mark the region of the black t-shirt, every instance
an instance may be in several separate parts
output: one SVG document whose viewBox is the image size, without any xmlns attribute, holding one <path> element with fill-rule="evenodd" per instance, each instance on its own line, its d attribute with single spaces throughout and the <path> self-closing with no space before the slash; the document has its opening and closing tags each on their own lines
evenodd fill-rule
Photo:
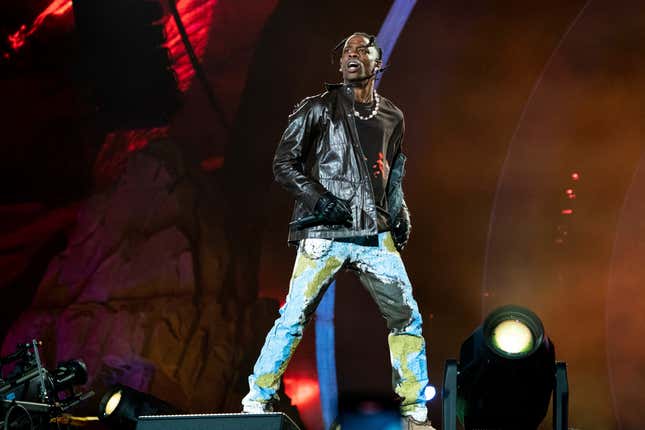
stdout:
<svg viewBox="0 0 645 430">
<path fill-rule="evenodd" d="M 391 165 L 394 157 L 400 149 L 403 131 L 403 117 L 400 110 L 387 100 L 382 97 L 378 114 L 366 121 L 355 116 L 356 127 L 371 179 L 377 211 L 378 232 L 389 231 L 391 227 L 388 212 L 386 190 Z M 374 102 L 366 104 L 355 102 L 355 109 L 364 117 L 368 117 L 374 108 Z"/>
</svg>

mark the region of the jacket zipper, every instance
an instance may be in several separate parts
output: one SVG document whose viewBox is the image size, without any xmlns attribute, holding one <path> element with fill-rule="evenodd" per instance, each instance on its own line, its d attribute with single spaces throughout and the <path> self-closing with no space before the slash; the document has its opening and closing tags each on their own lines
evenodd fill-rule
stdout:
<svg viewBox="0 0 645 430">
<path fill-rule="evenodd" d="M 365 156 L 360 141 L 356 127 L 353 111 L 355 108 L 354 103 L 355 101 L 353 92 L 351 88 L 344 86 L 343 91 L 345 91 L 351 100 L 352 104 L 352 112 L 345 112 L 352 136 L 352 144 L 355 150 L 355 156 L 357 155 L 360 159 L 358 164 L 362 167 L 362 176 L 361 180 L 363 181 L 367 180 L 371 195 L 374 215 L 376 215 L 375 199 L 374 194 L 373 187 L 370 176 L 369 177 L 367 166 L 365 162 Z M 376 231 L 378 232 L 378 221 L 375 217 L 374 219 Z"/>
</svg>

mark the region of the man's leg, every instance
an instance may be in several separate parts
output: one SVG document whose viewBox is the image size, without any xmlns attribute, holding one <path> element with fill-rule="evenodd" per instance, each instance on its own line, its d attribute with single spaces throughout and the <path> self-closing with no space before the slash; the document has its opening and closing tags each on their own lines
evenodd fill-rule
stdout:
<svg viewBox="0 0 645 430">
<path fill-rule="evenodd" d="M 359 271 L 359 277 L 375 301 L 381 313 L 386 319 L 390 333 L 388 337 L 393 374 L 393 384 L 395 392 L 401 397 L 401 411 L 403 415 L 411 416 L 418 421 L 425 421 L 427 417 L 425 391 L 428 381 L 425 341 L 422 334 L 422 319 L 416 302 L 412 295 L 412 287 L 400 256 L 394 245 L 391 235 L 387 232 L 379 234 L 379 247 L 357 246 L 351 257 L 350 264 Z"/>
<path fill-rule="evenodd" d="M 302 243 L 299 247 L 290 283 L 290 289 L 285 303 L 280 310 L 280 315 L 267 335 L 264 344 L 249 381 L 250 391 L 242 401 L 244 412 L 260 412 L 270 410 L 268 405 L 275 397 L 283 374 L 292 355 L 301 339 L 304 328 L 334 276 L 343 265 L 345 258 L 345 248 L 328 240 L 308 239 L 305 247 Z"/>
</svg>

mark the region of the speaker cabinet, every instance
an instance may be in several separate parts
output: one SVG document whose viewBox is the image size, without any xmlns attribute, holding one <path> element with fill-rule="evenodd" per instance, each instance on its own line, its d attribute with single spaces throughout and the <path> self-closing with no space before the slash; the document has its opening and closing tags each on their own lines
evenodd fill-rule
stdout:
<svg viewBox="0 0 645 430">
<path fill-rule="evenodd" d="M 135 430 L 300 430 L 292 420 L 286 415 L 282 413 L 250 414 L 209 414 L 140 416 Z"/>
</svg>

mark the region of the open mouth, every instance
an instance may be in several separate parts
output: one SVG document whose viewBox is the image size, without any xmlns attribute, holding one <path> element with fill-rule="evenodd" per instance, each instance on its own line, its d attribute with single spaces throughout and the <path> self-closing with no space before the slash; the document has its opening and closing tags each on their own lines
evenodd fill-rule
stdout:
<svg viewBox="0 0 645 430">
<path fill-rule="evenodd" d="M 356 60 L 349 60 L 346 64 L 346 71 L 350 73 L 355 73 L 359 71 L 361 66 L 360 62 Z"/>
</svg>

